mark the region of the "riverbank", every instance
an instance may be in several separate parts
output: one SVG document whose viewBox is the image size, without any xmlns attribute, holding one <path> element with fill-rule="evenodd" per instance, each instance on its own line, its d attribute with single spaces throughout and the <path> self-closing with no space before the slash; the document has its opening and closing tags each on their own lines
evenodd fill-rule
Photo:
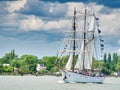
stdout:
<svg viewBox="0 0 120 90">
<path fill-rule="evenodd" d="M 0 76 L 47 76 L 45 75 L 52 76 L 61 76 L 61 73 L 51 73 L 39 74 L 18 74 L 8 73 L 10 74 L 5 73 L 4 74 L 0 74 Z"/>
</svg>

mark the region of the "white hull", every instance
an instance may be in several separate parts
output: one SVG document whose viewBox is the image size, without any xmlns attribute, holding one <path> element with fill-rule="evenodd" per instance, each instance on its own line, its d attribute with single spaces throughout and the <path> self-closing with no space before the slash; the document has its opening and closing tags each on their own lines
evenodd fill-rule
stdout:
<svg viewBox="0 0 120 90">
<path fill-rule="evenodd" d="M 62 74 L 64 82 L 69 83 L 103 83 L 103 82 L 105 78 L 103 77 L 95 77 L 83 75 L 82 74 L 76 73 L 69 71 L 63 71 Z"/>
</svg>

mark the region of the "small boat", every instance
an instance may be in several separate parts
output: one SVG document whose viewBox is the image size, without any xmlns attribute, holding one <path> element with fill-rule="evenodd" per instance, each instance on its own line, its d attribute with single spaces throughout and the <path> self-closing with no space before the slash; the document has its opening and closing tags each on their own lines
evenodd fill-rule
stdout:
<svg viewBox="0 0 120 90">
<path fill-rule="evenodd" d="M 67 33 L 66 39 L 65 37 L 64 42 L 65 46 L 64 49 L 58 51 L 58 58 L 62 58 L 64 53 L 67 53 L 69 57 L 65 66 L 65 67 L 62 71 L 62 75 L 64 82 L 69 83 L 103 83 L 103 82 L 105 78 L 103 74 L 101 73 L 100 69 L 98 70 L 94 70 L 93 65 L 93 58 L 95 54 L 96 50 L 95 45 L 96 47 L 95 42 L 98 40 L 95 38 L 98 38 L 100 33 L 101 33 L 101 31 L 99 27 L 98 22 L 99 18 L 96 17 L 94 13 L 93 14 L 89 14 L 87 11 L 87 8 L 85 8 L 84 13 L 81 13 L 77 12 L 76 7 L 74 10 L 73 17 L 72 30 L 65 33 Z M 100 46 L 101 48 L 99 49 L 103 50 L 104 46 L 105 45 L 101 42 L 104 42 L 104 40 L 100 38 L 99 37 L 100 43 L 99 47 Z M 78 20 L 77 17 L 80 18 L 84 18 L 80 21 Z M 81 26 L 79 28 L 78 24 Z M 81 15 L 77 15 L 77 13 L 79 14 Z M 96 36 L 97 34 L 98 36 Z M 80 29 L 77 29 L 78 28 Z"/>
</svg>

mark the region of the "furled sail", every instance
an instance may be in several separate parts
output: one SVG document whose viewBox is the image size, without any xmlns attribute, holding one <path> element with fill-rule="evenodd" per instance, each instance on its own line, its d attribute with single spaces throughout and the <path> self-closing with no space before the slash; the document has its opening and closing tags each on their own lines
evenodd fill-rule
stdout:
<svg viewBox="0 0 120 90">
<path fill-rule="evenodd" d="M 65 67 L 66 70 L 71 70 L 73 58 L 73 53 L 71 53 L 67 63 Z"/>
</svg>

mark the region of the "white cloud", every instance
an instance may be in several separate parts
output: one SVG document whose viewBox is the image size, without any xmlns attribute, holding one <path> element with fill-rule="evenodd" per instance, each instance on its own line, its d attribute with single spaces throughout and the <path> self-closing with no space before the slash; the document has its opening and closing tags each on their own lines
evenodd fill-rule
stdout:
<svg viewBox="0 0 120 90">
<path fill-rule="evenodd" d="M 38 30 L 42 27 L 43 23 L 43 21 L 38 17 L 36 17 L 32 15 L 33 16 L 30 16 L 26 19 L 24 19 L 20 21 L 20 29 L 28 31 L 31 30 Z"/>
<path fill-rule="evenodd" d="M 97 15 L 100 19 L 100 25 L 101 29 L 105 36 L 106 35 L 114 35 L 118 34 L 120 26 L 120 9 L 116 9 L 108 8 L 102 5 L 98 5 L 95 3 L 90 3 L 86 5 L 89 12 L 91 11 L 96 13 L 96 17 Z M 71 26 L 70 22 L 72 22 L 72 19 L 71 21 L 67 20 L 63 20 L 63 18 L 60 19 L 55 21 L 56 20 L 48 20 L 48 22 L 45 21 L 41 19 L 41 18 L 34 15 L 33 16 L 29 15 L 29 16 L 26 15 L 27 18 L 26 19 L 22 18 L 20 22 L 20 28 L 26 30 L 44 30 L 61 29 L 61 30 Z M 48 3 L 47 1 L 47 7 L 45 2 L 43 2 L 39 3 L 41 2 L 37 0 L 33 3 L 35 4 L 35 2 L 41 4 L 42 4 L 42 6 L 41 8 L 45 9 L 44 12 L 46 12 L 46 9 L 49 9 L 48 14 L 53 14 L 54 17 L 57 18 L 57 15 L 62 14 L 59 12 L 66 12 L 66 14 L 64 13 L 62 13 L 66 15 L 67 16 L 71 16 L 73 15 L 73 11 L 76 6 L 77 11 L 79 11 L 84 12 L 85 4 L 83 3 L 70 2 L 61 4 L 61 3 L 56 2 L 54 3 Z M 28 4 L 27 4 L 27 0 L 23 0 L 21 1 L 7 2 L 7 6 L 8 5 L 7 9 L 9 12 L 13 12 L 17 10 L 17 11 L 21 9 L 22 8 L 27 8 L 29 6 L 30 8 L 29 3 L 32 5 L 30 2 L 34 2 L 31 0 Z M 14 16 L 16 15 L 13 15 L 12 18 L 13 18 L 14 21 L 15 19 L 13 16 Z M 48 16 L 47 18 L 49 19 L 50 17 Z M 37 3 L 37 7 L 39 8 Z M 26 3 L 27 5 L 25 5 Z M 12 20 L 11 18 L 10 20 Z"/>
<path fill-rule="evenodd" d="M 20 27 L 19 25 L 20 29 L 28 31 L 35 30 L 51 30 L 55 29 L 58 30 L 64 28 L 69 27 L 70 20 L 69 22 L 69 20 L 65 20 L 53 21 L 44 21 L 38 17 L 36 16 L 35 16 L 31 15 L 33 16 L 28 16 L 28 18 L 26 19 L 21 20 L 20 23 Z"/>
<path fill-rule="evenodd" d="M 11 1 L 7 2 L 7 7 L 8 5 L 7 9 L 10 13 L 14 13 L 12 12 L 17 11 L 21 9 L 22 8 L 24 8 L 24 6 L 27 1 L 28 0 L 21 0 L 17 1 Z"/>
<path fill-rule="evenodd" d="M 68 16 L 72 16 L 73 15 L 73 11 L 75 7 L 77 9 L 77 11 L 81 10 L 86 6 L 82 3 L 78 3 L 72 2 L 71 3 L 67 3 L 68 7 L 68 11 L 66 11 Z"/>
<path fill-rule="evenodd" d="M 94 3 L 89 3 L 87 8 L 89 13 L 91 13 L 95 12 L 96 14 L 100 19 L 100 27 L 102 31 L 104 34 L 105 35 L 111 35 L 115 34 L 114 35 L 118 34 L 120 26 L 120 9 L 114 9 L 108 8 L 102 5 L 98 5 Z M 22 20 L 20 24 L 21 25 L 21 29 L 28 30 L 50 30 L 54 29 L 58 30 L 57 29 L 61 30 L 64 29 L 64 30 L 69 27 L 71 26 L 72 19 L 71 21 L 66 19 L 63 20 L 63 18 L 60 19 L 55 21 L 56 20 L 51 20 L 45 21 L 40 18 L 41 17 L 33 16 L 29 16 L 29 18 L 25 19 Z M 77 11 L 84 12 L 85 5 L 84 3 L 80 3 L 70 2 L 68 3 L 64 3 L 63 5 L 59 3 L 50 3 L 49 5 L 47 2 L 47 6 L 48 4 L 47 8 L 49 7 L 49 11 L 51 14 L 60 13 L 57 11 L 61 11 L 61 9 L 60 7 L 64 8 L 62 7 L 64 6 L 68 6 L 64 11 L 66 10 L 66 16 L 71 16 L 73 15 L 73 11 L 76 6 Z M 44 4 L 42 8 L 46 8 L 44 6 Z"/>
<path fill-rule="evenodd" d="M 120 45 L 120 40 L 118 42 Z"/>
<path fill-rule="evenodd" d="M 99 5 L 95 3 L 88 3 L 87 6 L 88 10 L 93 11 L 91 12 L 95 12 L 96 15 L 104 6 L 103 5 Z"/>
<path fill-rule="evenodd" d="M 49 10 L 50 13 L 53 13 L 53 8 L 52 6 Z"/>
<path fill-rule="evenodd" d="M 44 24 L 44 29 L 46 30 L 59 29 L 64 29 L 68 27 L 69 28 L 70 21 L 68 20 L 60 20 L 58 21 L 50 21 Z"/>
<path fill-rule="evenodd" d="M 120 49 L 118 49 L 117 53 L 120 55 Z"/>
<path fill-rule="evenodd" d="M 101 23 L 100 21 L 101 28 L 105 34 L 106 35 L 115 35 L 119 34 L 118 31 L 119 33 L 120 25 L 120 20 L 119 22 L 120 18 L 120 13 L 119 15 L 120 12 L 116 12 L 118 13 L 105 14 L 101 14 L 100 18 L 101 20 L 100 19 Z"/>
</svg>

